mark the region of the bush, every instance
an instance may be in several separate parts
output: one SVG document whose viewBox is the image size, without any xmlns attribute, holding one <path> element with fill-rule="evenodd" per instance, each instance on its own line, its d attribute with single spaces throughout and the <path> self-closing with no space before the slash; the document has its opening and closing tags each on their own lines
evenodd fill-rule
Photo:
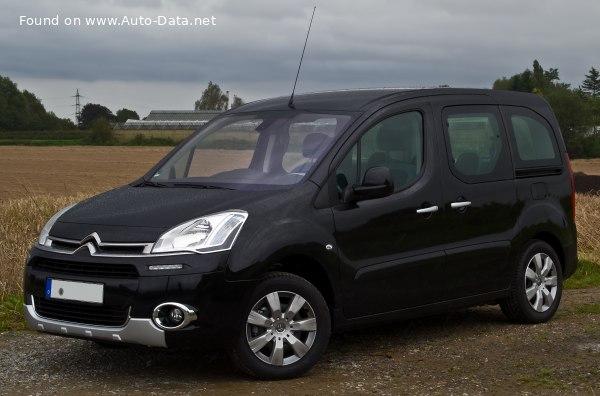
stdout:
<svg viewBox="0 0 600 396">
<path fill-rule="evenodd" d="M 113 145 L 116 140 L 114 134 L 113 129 L 111 125 L 106 119 L 102 118 L 97 118 L 93 123 L 91 129 L 91 133 L 89 143 L 97 145 Z"/>
<path fill-rule="evenodd" d="M 123 145 L 132 146 L 175 146 L 176 142 L 170 138 L 148 137 L 141 134 L 137 134 L 132 140 L 123 143 Z"/>
</svg>

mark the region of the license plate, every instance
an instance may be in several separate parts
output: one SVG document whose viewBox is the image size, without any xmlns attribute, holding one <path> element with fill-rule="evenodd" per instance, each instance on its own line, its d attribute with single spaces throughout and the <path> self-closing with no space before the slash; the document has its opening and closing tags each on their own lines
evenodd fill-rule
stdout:
<svg viewBox="0 0 600 396">
<path fill-rule="evenodd" d="M 46 288 L 46 297 L 49 298 L 76 301 L 94 303 L 103 303 L 103 284 L 70 281 L 48 278 L 47 277 Z"/>
</svg>

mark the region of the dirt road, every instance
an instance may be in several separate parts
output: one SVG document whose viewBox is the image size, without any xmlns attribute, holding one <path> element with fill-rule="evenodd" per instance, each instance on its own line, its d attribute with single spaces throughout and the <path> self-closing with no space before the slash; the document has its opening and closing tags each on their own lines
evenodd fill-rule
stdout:
<svg viewBox="0 0 600 396">
<path fill-rule="evenodd" d="M 108 349 L 87 341 L 66 339 L 29 332 L 5 333 L 0 336 L 0 395 L 54 394 L 101 395 L 114 394 L 140 395 L 177 394 L 229 394 L 295 395 L 328 394 L 430 394 L 434 395 L 521 394 L 600 394 L 600 314 L 582 312 L 591 310 L 597 312 L 600 301 L 600 288 L 578 290 L 567 290 L 555 319 L 548 323 L 539 325 L 517 325 L 508 323 L 497 307 L 481 307 L 429 318 L 334 336 L 328 351 L 320 363 L 304 377 L 288 381 L 270 382 L 254 381 L 239 375 L 222 353 L 204 354 L 194 350 L 169 350 L 138 348 Z"/>
</svg>

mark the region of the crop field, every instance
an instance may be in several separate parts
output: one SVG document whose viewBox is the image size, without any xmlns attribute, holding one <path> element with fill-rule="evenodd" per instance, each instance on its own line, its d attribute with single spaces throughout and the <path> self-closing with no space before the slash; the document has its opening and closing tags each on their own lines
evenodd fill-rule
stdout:
<svg viewBox="0 0 600 396">
<path fill-rule="evenodd" d="M 104 191 L 130 182 L 140 177 L 173 148 L 169 147 L 132 147 L 114 146 L 39 147 L 17 146 L 0 146 L 0 170 L 1 174 L 0 193 L 0 202 L 12 198 L 26 197 L 31 195 L 48 194 L 65 196 L 83 192 L 92 193 Z"/>
<path fill-rule="evenodd" d="M 46 221 L 54 212 L 67 205 L 103 191 L 128 183 L 138 178 L 170 151 L 171 147 L 100 147 L 96 146 L 46 147 L 0 146 L 0 168 L 2 172 L 0 187 L 0 302 L 4 297 L 20 292 L 23 264 L 28 250 Z M 600 264 L 600 193 L 600 186 L 593 185 L 589 192 L 577 194 L 577 217 L 579 236 L 579 257 Z M 574 172 L 579 172 L 577 180 L 586 180 L 587 175 L 594 175 L 589 179 L 593 181 L 600 179 L 600 159 L 573 161 Z M 235 162 L 234 153 L 212 151 L 216 164 L 218 158 Z M 243 160 L 243 150 L 236 152 L 242 156 L 236 160 Z"/>
<path fill-rule="evenodd" d="M 572 161 L 573 172 L 577 173 L 579 172 L 590 176 L 600 176 L 600 158 L 595 158 L 593 159 L 577 159 Z"/>
</svg>

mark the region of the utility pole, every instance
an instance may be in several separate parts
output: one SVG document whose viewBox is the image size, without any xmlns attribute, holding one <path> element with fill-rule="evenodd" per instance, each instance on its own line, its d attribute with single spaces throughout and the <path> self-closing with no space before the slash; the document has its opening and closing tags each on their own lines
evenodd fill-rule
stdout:
<svg viewBox="0 0 600 396">
<path fill-rule="evenodd" d="M 72 97 L 75 97 L 75 115 L 78 127 L 81 127 L 81 113 L 80 98 L 82 97 L 79 93 L 78 89 L 77 87 L 76 94 Z"/>
</svg>

